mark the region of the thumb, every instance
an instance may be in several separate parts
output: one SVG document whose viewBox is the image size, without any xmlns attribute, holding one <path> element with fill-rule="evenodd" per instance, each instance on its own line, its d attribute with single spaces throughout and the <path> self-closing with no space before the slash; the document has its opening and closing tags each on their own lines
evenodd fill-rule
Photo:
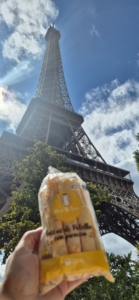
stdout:
<svg viewBox="0 0 139 300">
<path fill-rule="evenodd" d="M 33 253 L 38 247 L 39 242 L 41 233 L 42 233 L 42 227 L 41 227 L 37 228 L 37 229 L 26 232 L 21 239 L 16 248 L 17 251 L 22 250 L 24 251 L 24 255 L 26 253 Z"/>
</svg>

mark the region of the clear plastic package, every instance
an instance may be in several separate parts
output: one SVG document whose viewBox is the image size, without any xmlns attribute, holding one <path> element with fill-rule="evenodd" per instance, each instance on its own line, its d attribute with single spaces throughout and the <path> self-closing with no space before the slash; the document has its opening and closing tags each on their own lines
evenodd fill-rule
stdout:
<svg viewBox="0 0 139 300">
<path fill-rule="evenodd" d="M 45 293 L 53 288 L 63 280 L 71 281 L 89 276 L 97 276 L 102 275 L 107 279 L 112 282 L 114 281 L 110 271 L 106 255 L 103 246 L 100 235 L 94 210 L 85 182 L 75 173 L 63 173 L 49 166 L 49 174 L 44 178 L 40 188 L 38 197 L 39 201 L 39 207 L 43 229 L 40 241 L 38 254 L 40 261 L 40 283 L 39 288 L 41 294 Z"/>
</svg>

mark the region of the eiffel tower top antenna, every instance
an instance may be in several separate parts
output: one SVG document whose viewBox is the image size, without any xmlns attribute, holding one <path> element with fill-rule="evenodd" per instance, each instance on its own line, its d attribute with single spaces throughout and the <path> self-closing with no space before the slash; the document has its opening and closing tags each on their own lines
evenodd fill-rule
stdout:
<svg viewBox="0 0 139 300">
<path fill-rule="evenodd" d="M 70 99 L 64 75 L 61 56 L 60 51 L 59 44 L 59 40 L 61 36 L 59 31 L 56 29 L 53 22 L 48 29 L 46 33 L 45 37 L 47 44 L 44 56 L 41 72 L 39 81 L 35 96 L 41 98 L 41 100 L 47 101 L 66 108 L 67 109 L 73 111 L 73 107 Z"/>
</svg>

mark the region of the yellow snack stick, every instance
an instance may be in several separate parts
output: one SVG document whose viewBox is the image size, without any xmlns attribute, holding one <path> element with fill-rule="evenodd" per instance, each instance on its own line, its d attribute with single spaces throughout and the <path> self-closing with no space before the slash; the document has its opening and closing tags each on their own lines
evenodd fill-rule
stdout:
<svg viewBox="0 0 139 300">
<path fill-rule="evenodd" d="M 49 197 L 49 205 L 58 192 L 59 190 L 58 191 L 59 178 L 57 176 L 53 176 L 52 178 L 50 175 L 47 181 L 47 185 Z"/>
<path fill-rule="evenodd" d="M 46 216 L 46 221 L 47 233 L 46 231 L 47 241 L 48 245 L 51 246 L 51 253 L 52 257 L 54 257 L 67 254 L 68 252 L 66 243 L 65 238 L 63 227 L 63 225 L 61 221 L 56 219 L 52 213 L 51 213 Z"/>
<path fill-rule="evenodd" d="M 81 251 L 81 247 L 79 234 L 79 230 L 77 228 L 77 221 L 76 219 L 72 222 L 63 222 L 64 231 L 65 233 L 65 237 L 68 251 L 69 255 L 71 253 L 76 253 Z M 71 189 L 71 183 L 70 179 L 66 178 L 61 178 L 61 180 L 59 180 L 58 187 L 59 192 L 66 190 L 67 191 Z"/>
<path fill-rule="evenodd" d="M 70 255 L 70 253 L 74 253 L 81 252 L 80 233 L 79 235 L 78 224 L 77 219 L 76 219 L 72 222 L 64 222 L 63 224 L 64 228 L 65 236 L 68 252 Z"/>
<path fill-rule="evenodd" d="M 66 190 L 70 190 L 71 186 L 70 188 L 70 180 L 67 178 L 61 178 L 58 183 L 58 191 L 60 192 Z"/>
<path fill-rule="evenodd" d="M 73 186 L 75 182 L 75 188 L 76 186 L 78 187 L 74 189 L 80 198 L 82 205 L 82 209 L 80 214 L 78 218 L 77 217 L 78 223 L 78 227 L 80 232 L 81 248 L 83 252 L 86 251 L 96 250 L 95 240 L 94 238 L 96 234 L 96 230 L 95 221 L 92 217 L 86 204 L 85 198 L 84 195 L 89 192 L 86 190 L 84 190 L 80 187 L 79 189 L 76 181 L 74 180 L 73 182 L 72 180 Z M 79 181 L 78 184 L 80 184 Z"/>
<path fill-rule="evenodd" d="M 63 225 L 61 221 L 56 219 L 54 215 L 51 212 L 51 203 L 54 197 L 58 192 L 58 178 L 53 176 L 52 178 L 48 179 L 47 184 L 47 188 L 46 190 L 42 190 L 40 194 L 39 195 L 41 200 L 47 205 L 43 207 L 42 218 L 42 225 L 46 227 L 47 229 L 46 233 L 47 241 L 47 248 L 49 251 L 52 257 L 54 257 L 67 254 L 67 248 L 63 229 Z"/>
<path fill-rule="evenodd" d="M 96 247 L 94 237 L 96 233 L 95 225 L 91 217 L 91 215 L 87 207 L 85 206 L 83 206 L 82 210 L 79 217 L 78 218 L 78 222 L 80 230 L 81 236 L 80 235 L 82 251 L 84 252 L 87 251 L 96 250 Z"/>
<path fill-rule="evenodd" d="M 88 190 L 86 190 L 82 189 L 81 191 L 82 197 L 84 200 L 85 204 L 88 208 L 90 212 L 91 219 L 93 220 L 95 230 L 94 232 L 94 236 L 95 248 L 99 250 L 99 249 L 103 249 L 103 245 L 101 241 L 101 236 L 100 238 L 99 230 L 96 228 L 98 227 L 96 217 L 94 213 L 94 211 L 92 207 L 92 204 Z"/>
<path fill-rule="evenodd" d="M 43 208 L 45 206 L 48 205 L 48 196 L 49 198 L 48 188 L 43 190 L 39 193 L 39 195 L 41 202 Z"/>
</svg>

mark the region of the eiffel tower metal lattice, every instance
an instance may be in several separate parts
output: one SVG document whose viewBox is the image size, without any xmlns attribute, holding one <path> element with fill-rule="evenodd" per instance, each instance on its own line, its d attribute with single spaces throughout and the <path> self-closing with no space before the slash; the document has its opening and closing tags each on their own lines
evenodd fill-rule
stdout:
<svg viewBox="0 0 139 300">
<path fill-rule="evenodd" d="M 92 182 L 102 187 L 106 186 L 112 196 L 112 200 L 110 204 L 102 203 L 102 216 L 99 223 L 101 233 L 104 234 L 111 232 L 115 233 L 122 237 L 134 245 L 139 243 L 139 199 L 133 190 L 133 181 L 127 178 L 130 172 L 107 164 L 99 152 L 88 137 L 82 126 L 83 120 L 82 116 L 74 112 L 73 107 L 68 92 L 64 76 L 59 46 L 60 32 L 52 26 L 50 26 L 45 36 L 47 44 L 38 85 L 35 97 L 31 101 L 17 129 L 15 134 L 4 131 L 0 139 L 0 216 L 7 212 L 12 199 L 10 195 L 12 180 L 12 160 L 22 160 L 28 153 L 28 148 L 33 145 L 33 141 L 37 139 L 50 146 L 58 152 L 67 156 L 67 165 L 69 166 L 82 177 L 83 180 Z"/>
</svg>

